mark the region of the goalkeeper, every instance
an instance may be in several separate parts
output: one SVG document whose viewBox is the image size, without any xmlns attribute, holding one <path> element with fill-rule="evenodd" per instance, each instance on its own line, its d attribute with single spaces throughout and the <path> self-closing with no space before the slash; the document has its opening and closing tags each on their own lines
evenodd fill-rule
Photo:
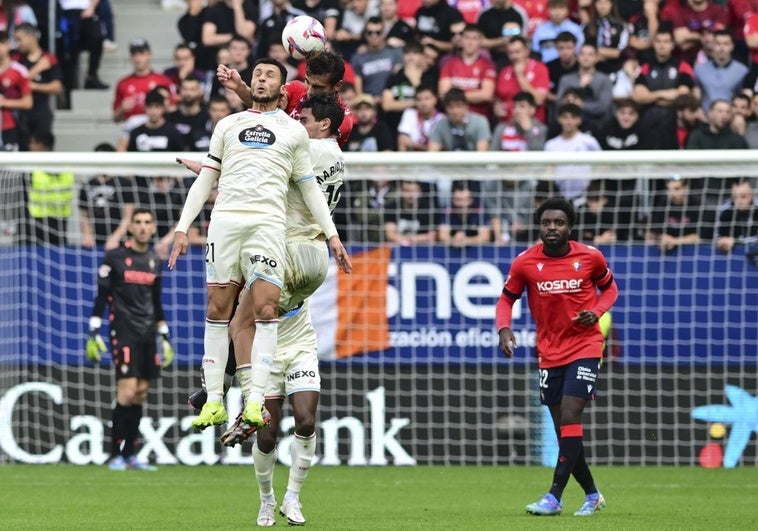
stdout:
<svg viewBox="0 0 758 531">
<path fill-rule="evenodd" d="M 136 448 L 143 408 L 151 380 L 160 376 L 161 365 L 165 368 L 173 362 L 174 352 L 168 340 L 169 332 L 161 302 L 161 262 L 149 247 L 156 232 L 156 223 L 153 215 L 148 209 L 136 208 L 132 214 L 128 228 L 131 237 L 120 247 L 106 252 L 97 273 L 98 290 L 89 324 L 89 337 L 86 344 L 86 358 L 97 364 L 107 349 L 100 332 L 105 305 L 109 305 L 111 350 L 116 371 L 116 403 L 112 413 L 111 448 L 108 464 L 111 470 L 156 470 L 152 466 L 137 459 Z M 160 335 L 163 355 L 162 363 L 157 351 L 156 335 Z"/>
</svg>

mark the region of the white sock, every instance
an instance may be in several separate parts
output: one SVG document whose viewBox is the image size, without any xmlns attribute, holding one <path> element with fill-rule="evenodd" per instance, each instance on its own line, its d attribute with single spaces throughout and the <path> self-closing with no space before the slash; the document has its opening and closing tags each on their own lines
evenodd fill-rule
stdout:
<svg viewBox="0 0 758 531">
<path fill-rule="evenodd" d="M 263 404 L 267 384 L 273 363 L 273 357 L 276 349 L 278 326 L 278 320 L 272 320 L 270 321 L 256 321 L 256 329 L 255 336 L 251 353 L 251 360 L 252 378 L 249 399 Z"/>
<path fill-rule="evenodd" d="M 260 495 L 261 499 L 267 498 L 270 499 L 274 497 L 273 484 L 274 467 L 276 462 L 276 451 L 275 449 L 269 453 L 264 453 L 258 449 L 257 440 L 253 446 L 252 454 L 254 462 L 254 467 Z"/>
<path fill-rule="evenodd" d="M 240 386 L 241 391 L 243 399 L 243 403 L 246 403 L 248 399 L 250 391 L 252 377 L 252 373 L 250 369 L 250 365 L 246 364 L 237 367 L 236 374 L 237 379 Z"/>
<path fill-rule="evenodd" d="M 202 361 L 202 367 L 205 379 L 205 385 L 208 397 L 207 402 L 222 402 L 223 398 L 225 369 L 228 356 L 229 344 L 228 330 L 229 326 L 229 321 L 220 321 L 206 320 L 204 339 L 204 355 Z"/>
<path fill-rule="evenodd" d="M 302 486 L 309 472 L 315 454 L 316 446 L 316 435 L 315 433 L 308 437 L 303 437 L 296 434 L 291 445 L 291 463 L 287 490 L 285 496 L 285 500 L 297 500 Z"/>
</svg>

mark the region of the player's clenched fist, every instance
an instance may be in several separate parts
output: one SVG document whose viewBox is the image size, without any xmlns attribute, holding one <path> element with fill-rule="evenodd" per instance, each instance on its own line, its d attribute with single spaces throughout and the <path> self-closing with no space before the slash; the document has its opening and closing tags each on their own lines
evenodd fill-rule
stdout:
<svg viewBox="0 0 758 531">
<path fill-rule="evenodd" d="M 169 269 L 174 270 L 178 256 L 185 256 L 188 248 L 188 239 L 187 234 L 183 232 L 175 231 L 174 236 L 174 240 L 172 250 L 168 262 Z"/>
</svg>

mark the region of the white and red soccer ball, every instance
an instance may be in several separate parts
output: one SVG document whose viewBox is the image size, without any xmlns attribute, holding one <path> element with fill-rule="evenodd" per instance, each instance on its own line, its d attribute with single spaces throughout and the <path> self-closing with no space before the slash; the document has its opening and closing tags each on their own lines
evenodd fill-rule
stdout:
<svg viewBox="0 0 758 531">
<path fill-rule="evenodd" d="M 326 40 L 325 30 L 322 24 L 314 18 L 306 15 L 302 15 L 294 18 L 286 24 L 282 33 L 282 43 L 285 49 L 290 56 L 297 60 L 306 60 L 316 56 L 325 50 Z"/>
</svg>

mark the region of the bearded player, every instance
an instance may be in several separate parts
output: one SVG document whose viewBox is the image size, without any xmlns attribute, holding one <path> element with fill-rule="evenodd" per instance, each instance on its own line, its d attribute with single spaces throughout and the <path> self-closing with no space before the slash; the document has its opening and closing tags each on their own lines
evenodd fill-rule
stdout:
<svg viewBox="0 0 758 531">
<path fill-rule="evenodd" d="M 539 500 L 526 506 L 526 512 L 535 515 L 559 515 L 562 509 L 561 496 L 572 473 L 585 492 L 585 500 L 574 516 L 591 516 L 605 505 L 605 500 L 597 488 L 585 458 L 583 439 L 582 413 L 587 403 L 595 398 L 604 339 L 598 323 L 599 318 L 612 307 L 618 296 L 617 285 L 603 255 L 598 249 L 569 239 L 576 218 L 573 206 L 563 198 L 550 198 L 538 208 L 535 215 L 542 241 L 518 255 L 512 264 L 496 307 L 496 321 L 501 351 L 510 358 L 516 345 L 516 339 L 511 329 L 512 306 L 526 288 L 530 310 L 536 325 L 540 396 L 541 404 L 548 406 L 559 441 L 559 455 L 549 492 Z"/>
<path fill-rule="evenodd" d="M 334 94 L 344 114 L 344 118 L 339 128 L 337 137 L 340 147 L 344 147 L 350 135 L 353 125 L 353 118 L 351 112 L 339 97 L 339 91 L 342 86 L 345 69 L 345 64 L 343 59 L 340 55 L 326 51 L 306 61 L 306 71 L 305 82 L 297 80 L 285 84 L 285 93 L 280 100 L 280 106 L 290 116 L 296 120 L 300 120 L 300 113 L 307 98 L 317 94 Z M 253 103 L 250 89 L 237 71 L 220 64 L 217 69 L 217 78 L 226 89 L 235 91 L 247 107 Z"/>
</svg>

